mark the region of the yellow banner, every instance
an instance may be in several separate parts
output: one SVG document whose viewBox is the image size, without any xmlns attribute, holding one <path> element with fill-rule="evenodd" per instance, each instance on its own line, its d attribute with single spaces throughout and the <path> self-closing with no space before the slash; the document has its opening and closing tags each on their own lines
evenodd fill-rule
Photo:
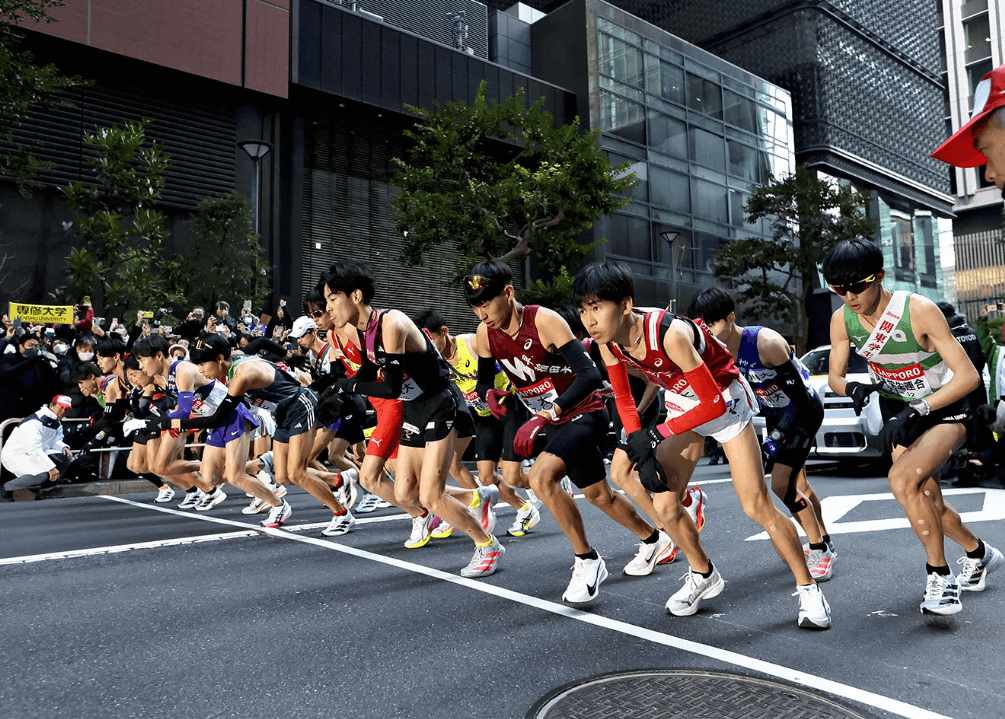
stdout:
<svg viewBox="0 0 1005 719">
<path fill-rule="evenodd" d="M 58 306 L 15 303 L 10 303 L 10 311 L 9 316 L 10 320 L 18 318 L 27 323 L 56 324 L 71 324 L 73 320 L 72 315 L 72 306 Z"/>
</svg>

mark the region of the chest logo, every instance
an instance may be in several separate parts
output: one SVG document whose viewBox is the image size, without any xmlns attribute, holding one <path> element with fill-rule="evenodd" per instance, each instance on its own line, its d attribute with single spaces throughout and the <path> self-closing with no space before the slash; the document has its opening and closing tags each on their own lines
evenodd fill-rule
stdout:
<svg viewBox="0 0 1005 719">
<path fill-rule="evenodd" d="M 654 366 L 658 368 L 662 366 L 663 362 L 662 358 L 658 359 L 654 362 Z"/>
<path fill-rule="evenodd" d="M 533 341 L 532 339 L 529 339 L 525 342 L 524 346 L 524 350 L 527 351 L 532 347 Z"/>
</svg>

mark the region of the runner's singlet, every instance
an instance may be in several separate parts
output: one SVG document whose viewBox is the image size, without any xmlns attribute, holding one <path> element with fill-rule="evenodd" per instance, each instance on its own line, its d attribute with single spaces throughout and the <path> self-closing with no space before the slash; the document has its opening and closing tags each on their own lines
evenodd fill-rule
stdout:
<svg viewBox="0 0 1005 719">
<path fill-rule="evenodd" d="M 478 359 L 471 350 L 468 343 L 472 335 L 461 335 L 456 337 L 457 361 L 451 368 L 451 378 L 463 395 L 469 407 L 482 417 L 488 417 L 491 413 L 487 402 L 479 397 L 477 391 L 478 371 L 477 373 Z M 497 372 L 494 384 L 495 388 L 501 390 L 511 390 L 511 385 L 509 379 L 497 362 Z"/>
<path fill-rule="evenodd" d="M 403 378 L 399 399 L 403 401 L 412 401 L 424 395 L 439 392 L 449 387 L 448 379 L 450 372 L 449 367 L 437 351 L 424 331 L 425 349 L 420 352 L 405 352 L 402 361 Z M 373 309 L 365 333 L 366 359 L 382 371 L 386 361 L 386 353 L 383 346 L 382 329 L 383 318 L 389 311 Z"/>
<path fill-rule="evenodd" d="M 336 357 L 343 365 L 346 371 L 346 376 L 351 377 L 355 375 L 361 367 L 363 362 L 363 357 L 359 349 L 355 344 L 348 342 L 343 346 L 333 329 L 330 333 L 330 337 L 332 341 L 332 349 Z"/>
<path fill-rule="evenodd" d="M 512 337 L 502 330 L 491 327 L 487 328 L 490 352 L 499 361 L 522 402 L 532 414 L 551 409 L 560 395 L 572 385 L 576 377 L 574 370 L 562 355 L 548 352 L 541 341 L 536 324 L 536 316 L 539 306 L 527 305 L 524 309 L 523 320 L 516 336 Z M 606 405 L 596 389 L 577 405 L 571 408 L 562 408 L 562 414 L 554 424 L 565 424 L 579 415 L 605 409 Z"/>
<path fill-rule="evenodd" d="M 743 327 L 737 358 L 734 362 L 756 394 L 762 410 L 766 415 L 777 416 L 790 405 L 791 400 L 778 382 L 776 370 L 762 365 L 757 347 L 757 341 L 761 326 Z M 815 393 L 810 384 L 810 372 L 790 350 L 790 358 L 794 361 L 809 395 L 813 397 Z"/>
<path fill-rule="evenodd" d="M 859 317 L 847 305 L 843 308 L 846 333 L 860 354 L 869 364 L 870 374 L 875 381 L 884 380 L 887 388 L 879 390 L 883 396 L 907 402 L 928 397 L 951 380 L 953 375 L 939 353 L 926 351 L 920 345 L 913 333 L 910 317 L 910 292 L 901 290 L 893 293 L 885 311 L 871 332 L 864 328 Z"/>
<path fill-rule="evenodd" d="M 236 355 L 233 359 L 226 378 L 227 385 L 231 382 L 238 367 L 247 362 L 263 362 L 274 368 L 274 378 L 271 384 L 264 388 L 248 390 L 247 395 L 252 404 L 274 413 L 279 406 L 286 402 L 293 401 L 300 395 L 302 388 L 298 380 L 282 368 L 273 363 L 254 355 Z"/>
</svg>

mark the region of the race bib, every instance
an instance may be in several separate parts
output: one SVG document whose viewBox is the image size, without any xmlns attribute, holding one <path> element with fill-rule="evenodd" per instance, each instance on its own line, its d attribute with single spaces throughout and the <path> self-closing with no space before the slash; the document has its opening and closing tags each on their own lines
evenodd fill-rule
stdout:
<svg viewBox="0 0 1005 719">
<path fill-rule="evenodd" d="M 668 420 L 678 417 L 696 407 L 700 402 L 696 394 L 687 382 L 681 378 L 670 389 L 666 389 L 664 395 L 664 401 L 668 414 Z"/>
<path fill-rule="evenodd" d="M 782 409 L 790 405 L 790 399 L 775 382 L 765 386 L 758 386 L 753 388 L 761 405 L 765 407 L 776 409 Z"/>
<path fill-rule="evenodd" d="M 525 406 L 532 414 L 551 409 L 558 398 L 558 394 L 553 383 L 550 379 L 546 378 L 530 386 L 516 389 L 518 395 Z"/>
<path fill-rule="evenodd" d="M 464 399 L 471 408 L 480 413 L 486 412 L 490 410 L 488 403 L 484 400 L 480 398 L 476 390 L 465 392 L 463 392 Z"/>
<path fill-rule="evenodd" d="M 932 394 L 933 390 L 925 375 L 923 368 L 918 363 L 897 369 L 891 369 L 882 367 L 870 362 L 870 369 L 875 377 L 883 380 L 887 383 L 886 390 L 904 398 L 917 399 L 925 398 Z"/>
<path fill-rule="evenodd" d="M 422 390 L 412 378 L 406 377 L 403 381 L 399 399 L 405 401 L 414 400 L 424 393 Z"/>
</svg>

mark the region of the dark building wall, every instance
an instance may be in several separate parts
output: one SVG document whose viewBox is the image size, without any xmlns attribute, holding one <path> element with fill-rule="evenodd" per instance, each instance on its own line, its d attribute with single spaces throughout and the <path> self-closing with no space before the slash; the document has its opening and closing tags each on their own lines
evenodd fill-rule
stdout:
<svg viewBox="0 0 1005 719">
<path fill-rule="evenodd" d="M 483 3 L 472 0 L 409 0 L 405 2 L 398 0 L 364 0 L 358 5 L 364 10 L 383 17 L 385 22 L 449 46 L 455 47 L 454 23 L 450 15 L 463 10 L 468 30 L 466 45 L 477 57 L 488 58 L 488 26 L 487 9 Z M 334 4 L 351 7 L 351 0 L 333 0 Z"/>
</svg>

